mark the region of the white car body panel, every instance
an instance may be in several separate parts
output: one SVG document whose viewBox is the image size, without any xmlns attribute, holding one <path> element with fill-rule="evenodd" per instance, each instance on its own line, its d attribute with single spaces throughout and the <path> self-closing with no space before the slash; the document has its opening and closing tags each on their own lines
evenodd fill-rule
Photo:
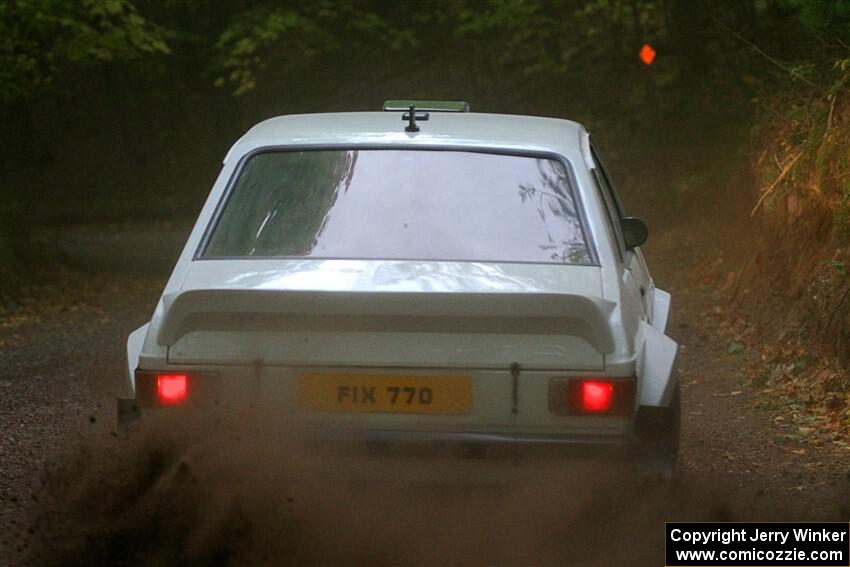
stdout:
<svg viewBox="0 0 850 567">
<path fill-rule="evenodd" d="M 653 289 L 652 317 L 651 324 L 663 334 L 666 330 L 670 315 L 672 299 L 671 294 L 658 288 Z"/>
<path fill-rule="evenodd" d="M 132 332 L 128 337 L 126 350 L 127 354 L 127 390 L 134 393 L 134 385 L 135 379 L 134 374 L 139 362 L 139 357 L 148 331 L 149 323 L 146 323 Z"/>
<path fill-rule="evenodd" d="M 223 386 L 223 395 L 232 402 L 251 393 L 235 385 L 242 380 L 263 388 L 262 400 L 297 414 L 292 404 L 294 377 L 306 368 L 354 368 L 375 371 L 438 372 L 462 368 L 475 380 L 475 412 L 465 416 L 370 415 L 367 427 L 456 431 L 614 433 L 630 429 L 631 423 L 620 418 L 565 417 L 548 412 L 549 381 L 552 377 L 637 376 L 636 404 L 654 406 L 669 405 L 675 385 L 674 372 L 676 343 L 664 334 L 671 296 L 642 282 L 622 263 L 612 231 L 604 221 L 604 204 L 594 187 L 589 138 L 583 127 L 571 121 L 532 117 L 433 112 L 417 133 L 406 133 L 397 112 L 286 116 L 267 120 L 250 129 L 232 148 L 169 279 L 150 322 L 129 335 L 127 353 L 131 384 L 135 367 L 153 371 L 178 368 L 225 370 L 232 380 Z M 571 165 L 573 181 L 597 266 L 543 264 L 377 260 L 265 259 L 200 259 L 195 256 L 240 164 L 257 149 L 352 147 L 498 151 L 555 156 Z M 518 412 L 512 412 L 509 364 L 518 363 L 524 368 Z M 302 417 L 352 427 L 366 427 L 362 416 L 327 415 Z M 340 330 L 322 316 L 349 316 L 352 327 Z M 423 333 L 410 326 L 411 318 L 419 324 L 427 317 L 433 327 Z M 387 325 L 378 330 L 363 324 L 371 314 Z M 240 326 L 239 318 L 253 321 L 254 328 Z M 505 330 L 517 323 L 516 333 Z"/>
<path fill-rule="evenodd" d="M 641 322 L 640 334 L 641 352 L 638 364 L 638 376 L 641 380 L 641 385 L 639 401 L 642 406 L 665 406 L 669 405 L 673 395 L 675 381 L 670 379 L 673 375 L 673 371 L 677 352 L 677 343 L 652 326 L 645 322 Z"/>
<path fill-rule="evenodd" d="M 222 289 L 186 291 L 174 298 L 166 298 L 168 313 L 157 333 L 158 342 L 169 347 L 169 363 L 250 363 L 259 358 L 266 364 L 328 365 L 352 366 L 505 367 L 521 359 L 531 368 L 603 370 L 605 354 L 612 352 L 615 344 L 606 323 L 614 304 L 597 297 L 565 294 L 546 294 L 373 292 L 361 293 L 298 291 L 283 289 L 269 290 Z"/>
<path fill-rule="evenodd" d="M 608 322 L 615 304 L 602 298 L 597 267 L 449 262 L 317 260 L 253 260 L 226 262 L 200 261 L 179 293 L 162 297 L 167 316 L 155 330 L 159 345 L 169 346 L 168 362 L 189 364 L 243 362 L 260 358 L 267 364 L 454 367 L 504 367 L 521 359 L 530 368 L 603 370 L 604 355 L 614 353 L 615 345 Z M 255 335 L 267 334 L 265 342 L 257 344 L 243 324 L 236 333 L 217 328 L 215 320 L 227 315 L 247 317 L 263 328 L 253 330 Z M 344 325 L 359 324 L 359 332 L 336 332 Z M 262 313 L 279 315 L 276 319 L 259 320 Z M 380 328 L 369 330 L 362 327 L 371 321 Z M 210 289 L 210 280 L 222 282 Z M 182 320 L 193 318 L 188 328 Z"/>
</svg>

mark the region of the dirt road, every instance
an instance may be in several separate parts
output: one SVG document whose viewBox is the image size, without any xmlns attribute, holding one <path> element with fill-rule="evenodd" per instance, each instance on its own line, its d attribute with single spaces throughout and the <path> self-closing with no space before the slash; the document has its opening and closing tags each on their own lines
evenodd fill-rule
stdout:
<svg viewBox="0 0 850 567">
<path fill-rule="evenodd" d="M 181 444 L 149 439 L 128 443 L 114 435 L 114 399 L 122 390 L 125 335 L 147 319 L 166 277 L 163 265 L 123 263 L 118 273 L 102 262 L 82 266 L 97 272 L 60 274 L 57 283 L 40 291 L 47 305 L 26 305 L 0 323 L 0 566 L 34 563 L 123 565 L 332 563 L 389 564 L 458 564 L 662 565 L 664 520 L 850 520 L 850 452 L 834 445 L 811 443 L 786 424 L 781 411 L 760 408 L 758 396 L 746 381 L 745 366 L 759 363 L 754 349 L 729 353 L 730 329 L 744 325 L 729 305 L 729 283 L 736 262 L 681 228 L 653 235 L 647 254 L 659 286 L 673 291 L 675 306 L 672 334 L 682 343 L 683 433 L 679 481 L 669 485 L 611 482 L 604 474 L 577 476 L 553 467 L 527 468 L 517 486 L 426 486 L 358 489 L 324 484 L 302 474 L 282 449 L 245 441 L 245 431 L 230 432 L 226 441 L 214 447 L 197 431 Z"/>
</svg>

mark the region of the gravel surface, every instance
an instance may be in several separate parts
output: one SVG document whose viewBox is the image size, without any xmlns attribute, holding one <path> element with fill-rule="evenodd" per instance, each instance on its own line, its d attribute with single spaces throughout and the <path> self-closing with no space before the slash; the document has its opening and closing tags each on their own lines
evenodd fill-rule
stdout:
<svg viewBox="0 0 850 567">
<path fill-rule="evenodd" d="M 74 296 L 47 314 L 31 313 L 10 318 L 0 328 L 0 484 L 0 565 L 17 565 L 15 558 L 31 544 L 32 512 L 38 508 L 44 464 L 61 457 L 70 448 L 98 443 L 115 430 L 114 397 L 124 393 L 124 344 L 126 335 L 147 320 L 164 282 L 162 275 L 142 281 L 118 275 L 83 276 L 84 286 L 76 279 L 66 283 L 73 287 Z"/>
<path fill-rule="evenodd" d="M 691 239 L 683 230 L 654 235 L 646 254 L 659 284 L 673 292 L 675 305 L 672 332 L 682 345 L 683 427 L 680 479 L 671 485 L 607 484 L 605 475 L 578 477 L 563 485 L 554 481 L 564 470 L 530 469 L 523 484 L 510 490 L 463 486 L 391 491 L 330 489 L 329 485 L 307 482 L 296 498 L 289 495 L 292 463 L 231 432 L 224 451 L 204 451 L 203 435 L 196 435 L 191 450 L 125 444 L 115 433 L 114 398 L 123 393 L 125 337 L 148 319 L 165 279 L 166 273 L 97 272 L 65 274 L 47 287 L 66 300 L 52 302 L 48 310 L 29 304 L 0 322 L 0 566 L 36 564 L 279 564 L 282 556 L 295 563 L 445 564 L 451 563 L 660 565 L 663 549 L 664 520 L 850 520 L 850 451 L 828 444 L 812 444 L 786 431 L 779 413 L 758 408 L 757 397 L 744 378 L 744 365 L 755 363 L 752 352 L 727 353 L 729 322 L 736 318 L 723 287 L 705 276 L 708 265 L 715 276 L 735 268 L 718 249 Z M 120 241 L 139 242 L 138 234 Z M 205 529 L 198 530 L 201 510 Z"/>
</svg>

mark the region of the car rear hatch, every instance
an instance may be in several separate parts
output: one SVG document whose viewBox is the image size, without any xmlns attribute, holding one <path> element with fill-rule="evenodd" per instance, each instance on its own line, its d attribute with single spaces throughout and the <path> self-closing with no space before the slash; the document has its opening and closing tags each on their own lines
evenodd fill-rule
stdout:
<svg viewBox="0 0 850 567">
<path fill-rule="evenodd" d="M 390 429 L 425 429 L 512 430 L 520 419 L 524 427 L 540 428 L 563 427 L 564 418 L 549 413 L 549 379 L 558 376 L 602 374 L 606 355 L 615 348 L 608 320 L 615 304 L 602 298 L 599 267 L 585 266 L 427 262 L 321 260 L 220 260 L 194 262 L 180 292 L 163 297 L 164 317 L 154 332 L 158 343 L 167 345 L 169 367 L 196 368 L 227 378 L 222 381 L 226 401 L 247 396 L 306 419 L 349 426 Z M 372 414 L 367 423 L 362 414 Z"/>
<path fill-rule="evenodd" d="M 614 350 L 608 320 L 614 304 L 601 298 L 599 269 L 595 267 L 520 264 L 323 260 L 195 261 L 180 292 L 163 297 L 164 317 L 157 331 L 157 342 L 168 347 L 169 364 L 252 364 L 261 359 L 264 365 L 500 368 L 518 361 L 534 369 L 602 370 L 605 354 Z"/>
</svg>

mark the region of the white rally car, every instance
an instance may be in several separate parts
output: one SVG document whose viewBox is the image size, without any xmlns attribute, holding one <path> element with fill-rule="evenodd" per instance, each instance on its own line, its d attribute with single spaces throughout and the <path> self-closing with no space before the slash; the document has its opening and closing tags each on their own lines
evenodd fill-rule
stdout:
<svg viewBox="0 0 850 567">
<path fill-rule="evenodd" d="M 466 104 L 395 101 L 380 112 L 314 114 L 277 117 L 256 125 L 232 147 L 149 323 L 130 334 L 127 345 L 130 398 L 119 400 L 119 419 L 123 424 L 149 412 L 189 412 L 191 408 L 264 407 L 323 436 L 405 444 L 436 443 L 471 447 L 617 448 L 671 472 L 678 446 L 679 394 L 674 365 L 678 345 L 665 334 L 670 311 L 670 295 L 654 286 L 640 249 L 648 233 L 642 221 L 627 217 L 590 136 L 580 124 L 560 119 L 470 113 Z"/>
</svg>

